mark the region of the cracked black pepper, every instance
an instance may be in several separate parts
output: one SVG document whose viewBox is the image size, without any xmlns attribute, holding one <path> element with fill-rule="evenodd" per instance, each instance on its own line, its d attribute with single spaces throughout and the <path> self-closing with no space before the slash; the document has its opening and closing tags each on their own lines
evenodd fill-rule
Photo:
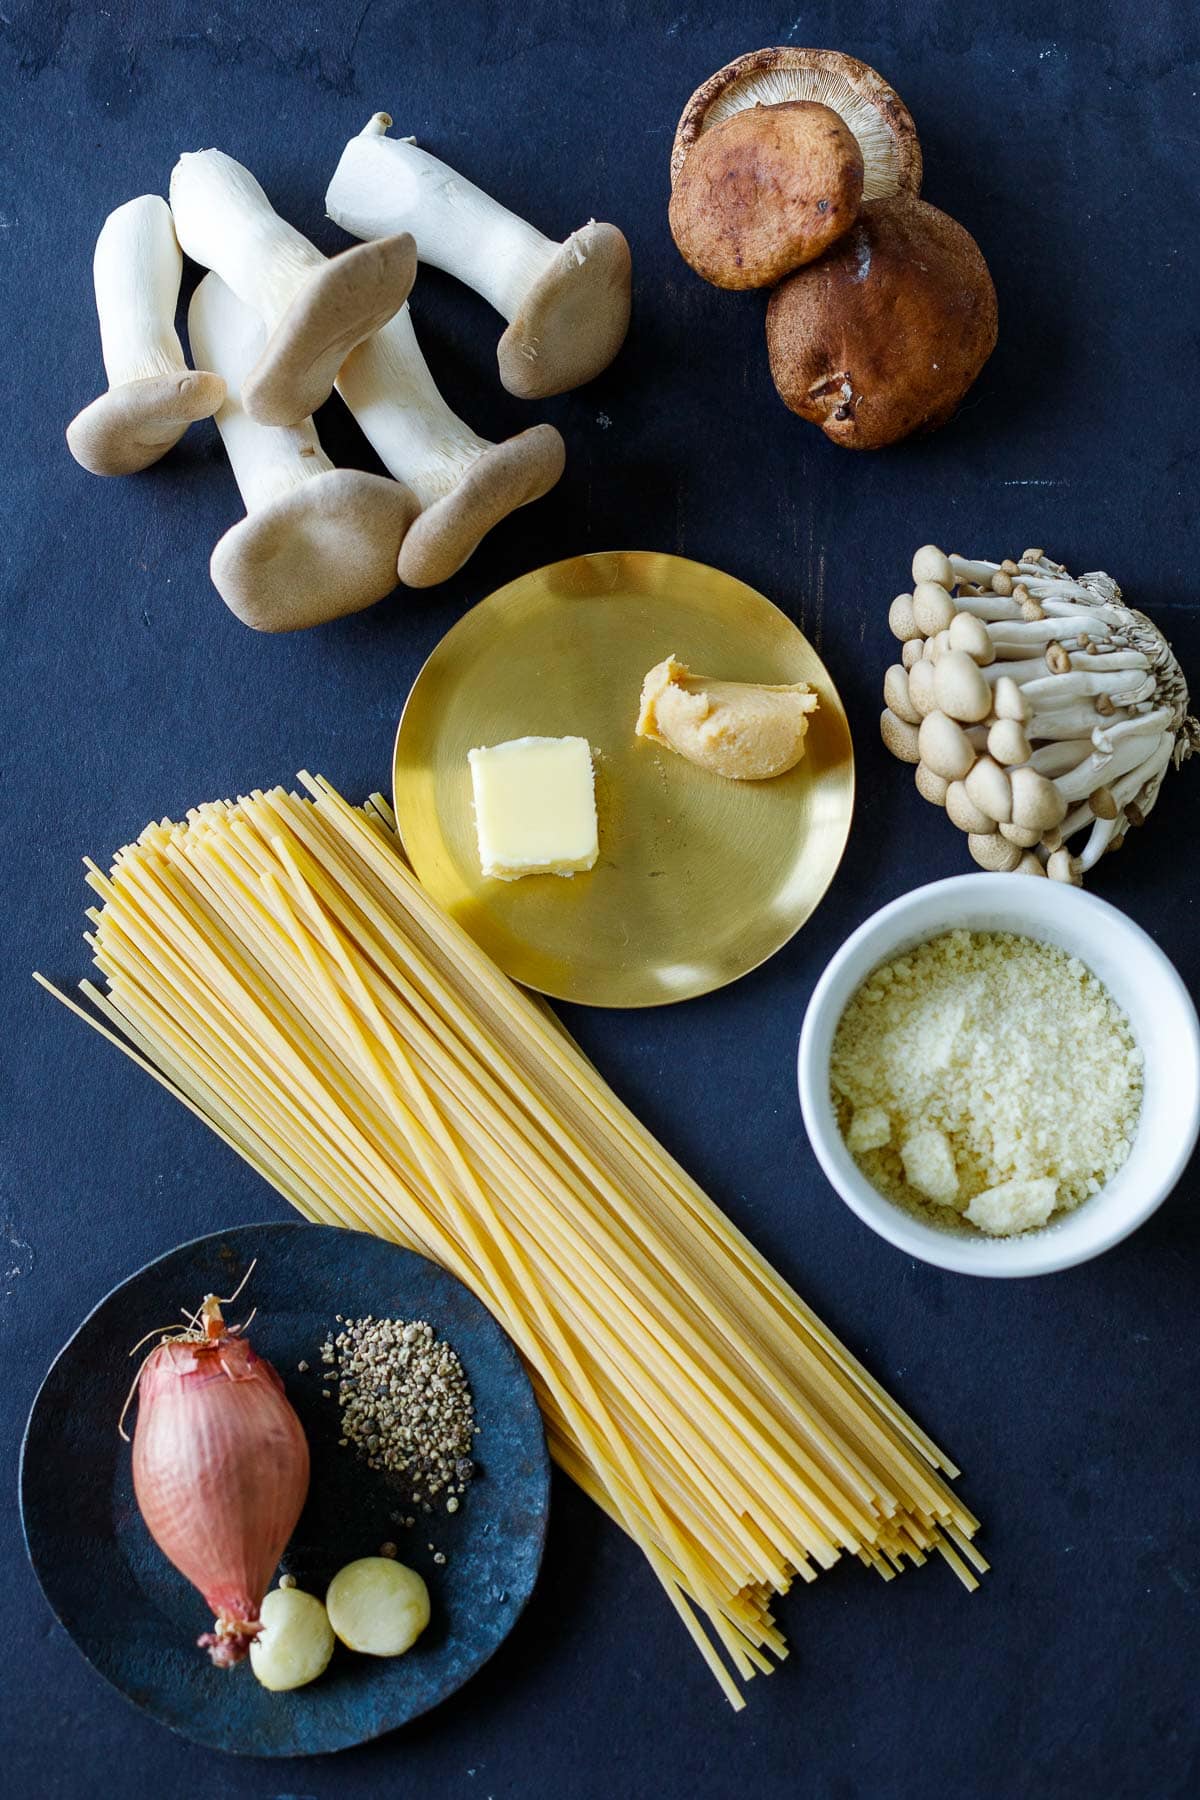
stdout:
<svg viewBox="0 0 1200 1800">
<path fill-rule="evenodd" d="M 424 1320 L 377 1319 L 369 1315 L 359 1319 L 338 1319 L 340 1330 L 327 1336 L 321 1351 L 321 1363 L 335 1372 L 343 1444 L 355 1447 L 371 1467 L 402 1479 L 410 1503 L 425 1513 L 444 1495 L 446 1511 L 455 1511 L 475 1472 L 473 1445 L 477 1432 L 470 1389 L 457 1354 Z"/>
</svg>

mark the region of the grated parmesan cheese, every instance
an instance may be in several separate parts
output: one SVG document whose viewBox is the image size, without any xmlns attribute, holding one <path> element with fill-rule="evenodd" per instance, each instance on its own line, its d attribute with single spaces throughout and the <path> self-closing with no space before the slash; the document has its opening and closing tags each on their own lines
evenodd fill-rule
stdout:
<svg viewBox="0 0 1200 1800">
<path fill-rule="evenodd" d="M 881 1193 L 932 1223 L 1001 1236 L 1038 1227 L 1099 1191 L 1126 1159 L 1141 1108 L 1143 1060 L 1127 1020 L 1097 976 L 1068 951 L 1016 934 L 957 930 L 940 934 L 874 970 L 852 997 L 838 1025 L 831 1054 L 831 1088 L 842 1134 L 864 1174 Z"/>
</svg>

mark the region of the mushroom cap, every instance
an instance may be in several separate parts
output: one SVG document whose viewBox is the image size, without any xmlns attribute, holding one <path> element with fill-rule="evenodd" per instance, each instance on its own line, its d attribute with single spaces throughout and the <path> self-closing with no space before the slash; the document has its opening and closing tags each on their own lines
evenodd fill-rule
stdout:
<svg viewBox="0 0 1200 1800">
<path fill-rule="evenodd" d="M 211 554 L 210 575 L 221 597 L 243 623 L 262 632 L 285 632 L 306 628 L 361 610 L 386 596 L 396 586 L 396 565 L 402 539 L 420 509 L 414 495 L 399 482 L 358 471 L 338 469 L 305 480 L 263 508 L 255 510 L 223 536 Z"/>
<path fill-rule="evenodd" d="M 898 760 L 915 765 L 922 761 L 918 738 L 918 728 L 901 719 L 886 707 L 880 715 L 880 728 L 882 740 L 885 746 Z"/>
<path fill-rule="evenodd" d="M 996 872 L 1013 872 L 1019 867 L 1022 860 L 1022 852 L 1019 847 L 1010 843 L 997 832 L 990 834 L 968 833 L 968 847 L 971 855 L 978 865 L 986 870 Z"/>
<path fill-rule="evenodd" d="M 837 112 L 857 139 L 864 163 L 863 198 L 872 199 L 903 190 L 916 194 L 920 188 L 922 173 L 921 151 L 913 119 L 900 97 L 874 69 L 850 56 L 835 51 L 783 46 L 746 53 L 718 70 L 693 93 L 680 118 L 672 150 L 670 170 L 673 188 L 693 147 L 703 135 L 746 108 L 798 100 L 819 102 Z"/>
<path fill-rule="evenodd" d="M 934 772 L 950 782 L 962 781 L 976 763 L 976 752 L 966 733 L 956 721 L 940 711 L 934 710 L 924 715 L 919 728 L 919 744 L 922 761 Z"/>
<path fill-rule="evenodd" d="M 552 263 L 536 280 L 498 343 L 497 354 L 501 382 L 512 395 L 529 400 L 557 395 L 593 379 L 608 366 L 622 346 L 628 329 L 631 299 L 631 257 L 627 241 L 617 226 L 592 220 L 575 232 L 560 246 Z"/>
<path fill-rule="evenodd" d="M 670 197 L 669 218 L 673 238 L 685 261 L 706 280 L 721 288 L 740 290 L 772 285 L 793 269 L 817 258 L 854 223 L 862 201 L 863 157 L 855 137 L 836 112 L 817 102 L 799 100 L 745 108 L 702 136 L 683 165 Z"/>
<path fill-rule="evenodd" d="M 182 370 L 125 383 L 102 394 L 73 419 L 65 432 L 71 455 L 83 468 L 96 475 L 112 476 L 136 473 L 155 463 L 179 440 L 192 422 L 213 415 L 224 402 L 227 387 L 223 378 L 210 372 Z"/>
<path fill-rule="evenodd" d="M 449 578 L 466 562 L 485 535 L 514 510 L 541 497 L 557 483 L 565 464 L 565 445 L 556 427 L 542 423 L 492 447 L 471 464 L 451 492 L 422 511 L 403 540 L 396 566 L 401 580 L 410 587 L 431 587 Z"/>
<path fill-rule="evenodd" d="M 945 778 L 928 767 L 923 761 L 916 766 L 914 778 L 916 787 L 921 796 L 935 805 L 945 806 L 949 783 Z"/>
<path fill-rule="evenodd" d="M 1015 824 L 1048 832 L 1060 825 L 1067 816 L 1068 803 L 1055 783 L 1033 768 L 1018 767 L 1011 770 L 1010 779 L 1012 798 L 1012 819 Z"/>
<path fill-rule="evenodd" d="M 402 233 L 353 246 L 328 260 L 308 276 L 269 337 L 259 359 L 242 384 L 242 402 L 248 414 L 262 425 L 294 426 L 314 413 L 330 396 L 340 368 L 353 349 L 385 324 L 404 305 L 417 274 L 417 250 L 411 234 Z"/>
<path fill-rule="evenodd" d="M 772 374 L 781 397 L 791 410 L 821 427 L 834 442 L 855 449 L 876 449 L 916 432 L 932 431 L 948 421 L 990 354 L 997 338 L 997 299 L 987 266 L 974 240 L 955 220 L 915 197 L 901 194 L 864 205 L 855 226 L 818 261 L 795 271 L 773 293 L 767 311 L 767 340 Z"/>
</svg>

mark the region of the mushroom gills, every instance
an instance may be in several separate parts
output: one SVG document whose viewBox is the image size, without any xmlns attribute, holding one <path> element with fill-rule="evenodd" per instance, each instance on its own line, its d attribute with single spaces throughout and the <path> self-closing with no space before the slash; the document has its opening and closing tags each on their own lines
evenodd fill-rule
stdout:
<svg viewBox="0 0 1200 1800">
<path fill-rule="evenodd" d="M 643 683 L 636 734 L 661 744 L 700 766 L 731 780 L 764 780 L 784 773 L 802 759 L 810 715 L 818 709 L 818 695 L 805 683 L 778 686 L 717 680 L 694 675 L 671 655 L 649 671 Z"/>
<path fill-rule="evenodd" d="M 378 112 L 346 146 L 325 195 L 328 215 L 353 237 L 372 241 L 400 231 L 413 234 L 421 258 L 474 288 L 509 322 L 496 350 L 502 384 L 520 398 L 546 398 L 591 380 L 611 362 L 623 343 L 629 323 L 631 270 L 628 242 L 616 226 L 590 220 L 561 243 L 549 239 L 410 139 L 389 137 L 390 116 Z"/>
<path fill-rule="evenodd" d="M 393 590 L 401 543 L 419 508 L 416 497 L 398 482 L 357 471 L 335 469 L 322 450 L 311 418 L 289 428 L 262 427 L 245 412 L 240 385 L 260 354 L 266 328 L 215 274 L 208 274 L 198 285 L 189 308 L 189 331 L 193 345 L 223 375 L 229 391 L 215 419 L 248 512 L 246 518 L 226 532 L 211 554 L 210 573 L 218 592 L 237 617 L 256 630 L 275 632 L 298 630 L 363 609 Z"/>
<path fill-rule="evenodd" d="M 854 58 L 835 51 L 784 46 L 746 53 L 716 72 L 693 93 L 683 112 L 672 149 L 671 176 L 673 186 L 693 146 L 702 136 L 748 108 L 798 101 L 816 102 L 838 113 L 859 143 L 864 165 L 863 200 L 871 200 L 903 190 L 919 193 L 922 174 L 921 151 L 913 120 L 901 98 L 873 68 Z"/>
</svg>

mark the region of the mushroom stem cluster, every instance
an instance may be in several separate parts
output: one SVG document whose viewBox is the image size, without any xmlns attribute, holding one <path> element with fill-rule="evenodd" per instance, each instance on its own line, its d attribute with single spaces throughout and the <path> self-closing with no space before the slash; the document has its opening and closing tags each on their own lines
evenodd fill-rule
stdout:
<svg viewBox="0 0 1200 1800">
<path fill-rule="evenodd" d="M 630 310 L 630 254 L 624 235 L 614 226 L 590 220 L 561 243 L 549 239 L 408 138 L 388 137 L 392 119 L 378 112 L 345 148 L 326 194 L 327 215 L 355 238 L 375 241 L 400 232 L 414 236 L 421 260 L 441 268 L 482 295 L 509 322 L 497 351 L 502 384 L 520 398 L 543 398 L 592 380 L 613 359 L 625 338 Z"/>
<path fill-rule="evenodd" d="M 1189 715 L 1187 683 L 1168 643 L 1147 615 L 1125 606 L 1117 583 L 1100 571 L 1075 579 L 1037 547 L 999 563 L 967 559 L 927 545 L 913 559 L 913 589 L 892 601 L 888 624 L 904 650 L 884 677 L 883 741 L 898 758 L 916 765 L 916 786 L 967 833 L 971 855 L 985 869 L 1041 874 L 1077 885 L 1105 852 L 1120 847 L 1130 826 L 1141 825 L 1157 800 L 1165 773 L 1200 748 L 1200 723 Z M 1069 841 L 1088 833 L 1074 852 Z"/>
<path fill-rule="evenodd" d="M 74 458 L 88 471 L 105 476 L 132 473 L 150 466 L 177 442 L 191 422 L 213 415 L 224 397 L 224 385 L 214 372 L 188 370 L 174 323 L 182 272 L 182 258 L 168 206 L 160 196 L 146 194 L 129 201 L 108 215 L 96 243 L 93 266 L 95 295 L 108 390 L 77 415 L 67 430 L 68 445 Z"/>
</svg>

